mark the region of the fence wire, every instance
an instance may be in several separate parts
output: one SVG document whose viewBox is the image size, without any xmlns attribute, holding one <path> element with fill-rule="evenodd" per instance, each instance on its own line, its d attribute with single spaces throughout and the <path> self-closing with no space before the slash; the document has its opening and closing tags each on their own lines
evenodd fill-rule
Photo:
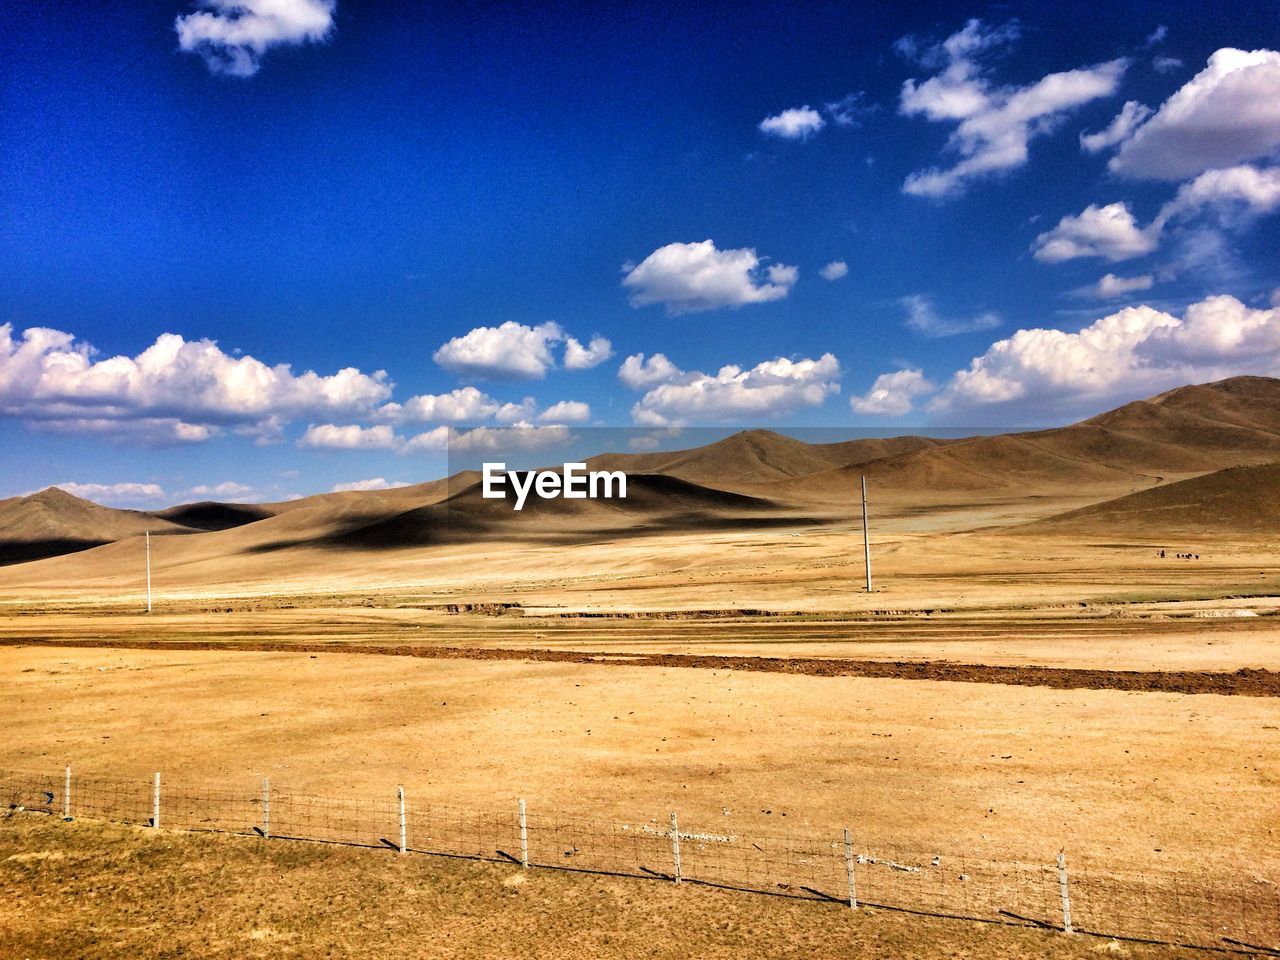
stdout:
<svg viewBox="0 0 1280 960">
<path fill-rule="evenodd" d="M 1218 869 L 1197 873 L 1121 871 L 1106 863 L 1068 864 L 1065 873 L 1055 864 L 979 858 L 849 837 L 745 834 L 706 830 L 662 817 L 626 823 L 514 807 L 501 811 L 415 802 L 401 793 L 321 798 L 248 782 L 242 789 L 161 782 L 157 798 L 157 781 L 0 770 L 0 814 L 26 813 L 152 826 L 158 812 L 162 829 L 214 832 L 391 849 L 412 853 L 506 862 L 525 866 L 658 879 L 866 907 L 1057 929 L 1066 926 L 1067 902 L 1075 932 L 1216 949 L 1280 954 L 1280 884 L 1262 876 L 1225 875 Z"/>
</svg>

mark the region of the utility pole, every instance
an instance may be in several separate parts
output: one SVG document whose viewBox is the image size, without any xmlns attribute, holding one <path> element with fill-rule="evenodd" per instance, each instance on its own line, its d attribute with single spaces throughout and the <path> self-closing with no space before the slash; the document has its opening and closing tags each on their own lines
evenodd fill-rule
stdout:
<svg viewBox="0 0 1280 960">
<path fill-rule="evenodd" d="M 868 515 L 866 478 L 864 474 L 861 478 L 862 510 L 862 519 L 864 538 L 864 557 L 866 577 L 866 592 L 872 592 L 871 565 L 869 547 Z"/>
<path fill-rule="evenodd" d="M 151 556 L 149 536 L 149 530 L 145 534 L 146 569 L 147 591 L 147 614 L 152 612 L 151 560 Z"/>
</svg>

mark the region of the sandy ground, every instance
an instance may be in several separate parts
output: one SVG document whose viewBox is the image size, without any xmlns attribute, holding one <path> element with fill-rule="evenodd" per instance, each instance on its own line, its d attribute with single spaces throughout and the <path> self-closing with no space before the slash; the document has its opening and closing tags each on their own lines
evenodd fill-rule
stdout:
<svg viewBox="0 0 1280 960">
<path fill-rule="evenodd" d="M 0 650 L 0 724 L 14 732 L 4 753 L 9 766 L 145 778 L 159 768 L 171 782 L 254 785 L 264 775 L 284 788 L 327 796 L 390 795 L 401 782 L 415 799 L 506 810 L 522 795 L 533 808 L 644 822 L 678 808 L 687 823 L 748 832 L 832 832 L 853 825 L 861 836 L 974 855 L 1044 859 L 1065 846 L 1081 857 L 1158 867 L 1210 866 L 1275 875 L 1280 863 L 1273 797 L 1280 778 L 1280 704 L 1269 698 L 1171 695 L 852 678 L 831 678 L 576 664 L 423 660 L 341 654 L 114 651 L 14 648 Z"/>
</svg>

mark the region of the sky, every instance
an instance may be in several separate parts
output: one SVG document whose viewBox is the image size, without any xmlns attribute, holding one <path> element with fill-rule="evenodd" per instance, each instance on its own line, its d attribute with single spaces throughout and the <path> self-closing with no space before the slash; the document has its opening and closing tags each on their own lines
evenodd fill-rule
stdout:
<svg viewBox="0 0 1280 960">
<path fill-rule="evenodd" d="M 691 427 L 819 428 L 853 434 L 1059 425 L 1187 383 L 1280 371 L 1280 4 L 1266 3 L 1056 4 L 857 3 L 647 4 L 390 3 L 373 0 L 161 0 L 65 4 L 12 0 L 0 7 L 0 498 L 56 485 L 107 504 L 150 507 L 196 499 L 259 500 L 428 480 L 447 472 L 450 453 L 540 449 L 579 431 L 608 426 L 637 449 L 677 445 Z"/>
</svg>

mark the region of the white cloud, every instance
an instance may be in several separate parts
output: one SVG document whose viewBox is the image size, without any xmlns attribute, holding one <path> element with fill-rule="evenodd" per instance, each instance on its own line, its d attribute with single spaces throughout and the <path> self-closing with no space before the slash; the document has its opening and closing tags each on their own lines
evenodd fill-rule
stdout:
<svg viewBox="0 0 1280 960">
<path fill-rule="evenodd" d="M 506 450 L 527 451 L 547 449 L 568 443 L 574 438 L 568 426 L 560 425 L 537 426 L 522 422 L 509 427 L 478 427 L 467 431 L 455 432 L 449 439 L 449 452 L 499 451 Z"/>
<path fill-rule="evenodd" d="M 831 394 L 839 392 L 839 363 L 829 352 L 820 358 L 795 361 L 784 358 L 763 362 L 746 372 L 737 366 L 725 366 L 714 376 L 698 372 L 680 373 L 671 381 L 653 387 L 632 407 L 634 422 L 648 426 L 680 425 L 688 420 L 723 421 L 752 417 L 785 415 L 807 406 L 818 406 Z"/>
<path fill-rule="evenodd" d="M 645 389 L 661 383 L 671 382 L 686 376 L 679 368 L 662 353 L 657 353 L 647 357 L 642 352 L 627 357 L 618 372 L 619 380 L 627 387 L 638 390 Z"/>
<path fill-rule="evenodd" d="M 295 375 L 287 364 L 270 366 L 250 356 L 228 356 L 211 340 L 188 341 L 167 332 L 136 357 L 95 358 L 97 350 L 68 333 L 44 328 L 29 328 L 16 340 L 11 324 L 0 324 L 0 415 L 16 417 L 57 431 L 114 434 L 122 439 L 149 442 L 200 442 L 227 426 L 268 434 L 284 419 L 302 416 L 364 415 L 389 397 L 392 388 L 383 370 L 370 375 L 349 367 L 325 377 L 311 371 Z"/>
<path fill-rule="evenodd" d="M 397 423 L 421 423 L 442 421 L 453 422 L 485 419 L 495 414 L 499 410 L 500 404 L 476 388 L 469 386 L 438 395 L 417 395 L 406 400 L 404 404 L 388 403 L 377 409 L 378 417 Z"/>
<path fill-rule="evenodd" d="M 1063 217 L 1055 228 L 1039 235 L 1032 246 L 1036 260 L 1053 263 L 1082 257 L 1099 256 L 1114 262 L 1139 256 L 1152 252 L 1157 246 L 1157 239 L 1150 233 L 1140 228 L 1126 204 L 1116 202 L 1101 207 L 1091 204 L 1079 215 Z"/>
<path fill-rule="evenodd" d="M 891 416 L 900 416 L 911 411 L 915 397 L 933 392 L 936 388 L 919 369 L 904 369 L 898 371 L 879 375 L 868 392 L 860 396 L 852 397 L 850 401 L 851 408 L 855 413 Z"/>
<path fill-rule="evenodd" d="M 837 260 L 829 263 L 822 267 L 819 272 L 822 278 L 829 281 L 835 281 L 846 277 L 848 273 L 848 267 L 846 262 L 842 260 Z"/>
<path fill-rule="evenodd" d="M 565 342 L 564 357 L 564 367 L 569 370 L 582 370 L 594 368 L 612 357 L 613 351 L 611 341 L 601 336 L 597 335 L 592 337 L 586 348 L 575 337 L 568 337 Z"/>
<path fill-rule="evenodd" d="M 990 311 L 979 314 L 967 319 L 947 319 L 938 315 L 930 298 L 921 294 L 905 296 L 899 301 L 906 311 L 906 327 L 926 337 L 938 338 L 991 329 L 1000 325 L 1002 321 L 999 315 Z"/>
<path fill-rule="evenodd" d="M 254 487 L 237 482 L 228 481 L 213 485 L 198 485 L 189 489 L 186 494 L 190 496 L 201 497 L 216 497 L 222 499 L 243 498 L 255 493 Z"/>
<path fill-rule="evenodd" d="M 977 414 L 984 411 L 1014 418 L 1039 415 L 1063 416 L 1090 412 L 1187 383 L 1204 382 L 1241 374 L 1280 375 L 1280 308 L 1252 309 L 1230 296 L 1215 296 L 1188 306 L 1181 317 L 1146 306 L 1128 307 L 1102 318 L 1075 333 L 1049 329 L 1024 329 L 994 344 L 966 368 L 955 373 L 929 407 L 936 412 Z"/>
<path fill-rule="evenodd" d="M 906 45 L 926 66 L 943 66 L 939 73 L 923 81 L 905 80 L 900 96 L 900 112 L 907 116 L 920 115 L 931 121 L 957 123 L 945 149 L 960 159 L 950 168 L 934 167 L 910 174 L 902 188 L 908 194 L 938 198 L 958 194 L 974 179 L 1015 169 L 1027 164 L 1029 140 L 1052 131 L 1068 110 L 1114 93 L 1129 63 L 1122 58 L 1085 68 L 1051 74 L 1025 87 L 992 85 L 977 58 L 983 53 L 1014 38 L 1017 32 L 1008 28 L 988 28 L 977 20 L 970 20 L 966 27 L 939 45 L 920 53 L 918 46 Z"/>
<path fill-rule="evenodd" d="M 776 115 L 768 117 L 761 121 L 757 128 L 763 133 L 785 139 L 804 140 L 822 130 L 827 125 L 819 112 L 807 106 L 787 109 Z"/>
<path fill-rule="evenodd" d="M 387 425 L 379 425 L 368 427 L 357 425 L 314 424 L 309 426 L 297 443 L 299 448 L 335 450 L 369 450 L 376 449 L 395 450 L 400 444 L 400 440 L 395 434 L 392 427 Z"/>
<path fill-rule="evenodd" d="M 175 24 L 180 50 L 199 53 L 211 72 L 240 77 L 250 77 L 258 71 L 262 55 L 274 46 L 324 42 L 333 29 L 335 0 L 198 0 L 198 12 L 177 16 Z"/>
<path fill-rule="evenodd" d="M 1241 226 L 1254 217 L 1280 211 L 1280 167 L 1263 169 L 1245 165 L 1221 170 L 1210 170 L 1181 185 L 1174 198 L 1164 205 L 1150 225 L 1141 229 L 1126 204 L 1114 203 L 1101 207 L 1090 205 L 1080 215 L 1064 217 L 1055 228 L 1038 236 L 1033 246 L 1034 258 L 1046 262 L 1056 262 L 1083 257 L 1100 256 L 1114 262 L 1143 255 L 1156 250 L 1169 224 L 1209 213 L 1223 226 Z"/>
<path fill-rule="evenodd" d="M 839 126 L 848 127 L 855 127 L 859 125 L 864 117 L 874 112 L 877 108 L 873 105 L 866 105 L 865 100 L 865 93 L 861 91 L 855 91 L 837 101 L 825 103 L 825 108 L 832 121 Z"/>
<path fill-rule="evenodd" d="M 1184 66 L 1184 62 L 1179 58 L 1167 56 L 1158 56 L 1153 58 L 1152 63 L 1153 68 L 1159 73 L 1168 73 L 1180 69 Z"/>
<path fill-rule="evenodd" d="M 1162 208 L 1152 227 L 1159 233 L 1171 220 L 1193 216 L 1207 209 L 1212 210 L 1221 222 L 1229 222 L 1239 216 L 1250 217 L 1274 212 L 1280 208 L 1280 167 L 1261 169 L 1246 165 L 1225 169 L 1211 170 L 1180 186 L 1174 198 Z"/>
<path fill-rule="evenodd" d="M 1167 25 L 1159 24 L 1146 39 L 1145 43 L 1149 47 L 1157 45 L 1164 42 L 1167 37 L 1168 31 Z"/>
<path fill-rule="evenodd" d="M 718 250 L 710 239 L 699 243 L 672 243 L 655 250 L 639 264 L 628 268 L 622 284 L 631 291 L 630 302 L 634 308 L 658 303 L 665 305 L 669 315 L 674 315 L 778 300 L 787 296 L 798 275 L 796 268 L 776 264 L 768 267 L 765 277 L 761 277 L 761 261 L 755 250 L 750 248 Z"/>
<path fill-rule="evenodd" d="M 336 484 L 330 490 L 335 493 L 348 492 L 381 491 L 405 487 L 410 484 L 403 481 L 389 481 L 382 477 Z"/>
<path fill-rule="evenodd" d="M 453 373 L 488 379 L 541 379 L 555 364 L 551 347 L 565 338 L 559 324 L 548 322 L 532 327 L 508 320 L 497 327 L 477 327 L 462 336 L 451 339 L 435 351 L 433 358 L 438 365 Z"/>
<path fill-rule="evenodd" d="M 1269 50 L 1244 51 L 1223 47 L 1210 56 L 1207 67 L 1171 96 L 1150 119 L 1136 128 L 1123 142 L 1109 164 L 1110 171 L 1129 178 L 1168 180 L 1180 180 L 1209 170 L 1276 155 L 1280 148 L 1280 53 Z"/>
<path fill-rule="evenodd" d="M 589 405 L 585 402 L 573 401 L 560 401 L 550 406 L 539 415 L 538 419 L 544 422 L 584 422 L 590 419 L 591 413 Z"/>
<path fill-rule="evenodd" d="M 443 452 L 447 449 L 449 441 L 457 432 L 454 428 L 446 426 L 440 426 L 416 435 L 403 442 L 399 449 L 400 453 Z"/>
<path fill-rule="evenodd" d="M 509 402 L 503 403 L 495 415 L 495 419 L 501 423 L 513 423 L 532 418 L 536 412 L 536 403 L 534 397 L 526 397 L 519 403 Z"/>
<path fill-rule="evenodd" d="M 108 484 L 72 482 L 62 482 L 53 485 L 74 496 L 106 504 L 121 506 L 145 504 L 150 505 L 161 501 L 166 495 L 162 487 L 154 483 L 124 482 Z M 38 491 L 30 491 L 28 495 Z"/>
<path fill-rule="evenodd" d="M 1129 137 L 1136 128 L 1150 116 L 1153 110 L 1137 101 L 1127 101 L 1120 112 L 1103 131 L 1091 134 L 1081 133 L 1079 139 L 1082 149 L 1088 153 L 1096 153 L 1113 146 Z"/>
<path fill-rule="evenodd" d="M 1080 295 L 1102 300 L 1111 299 L 1125 296 L 1131 293 L 1149 290 L 1154 284 L 1154 278 L 1150 273 L 1133 277 L 1120 277 L 1112 273 L 1107 273 L 1095 283 L 1077 291 Z"/>
</svg>

